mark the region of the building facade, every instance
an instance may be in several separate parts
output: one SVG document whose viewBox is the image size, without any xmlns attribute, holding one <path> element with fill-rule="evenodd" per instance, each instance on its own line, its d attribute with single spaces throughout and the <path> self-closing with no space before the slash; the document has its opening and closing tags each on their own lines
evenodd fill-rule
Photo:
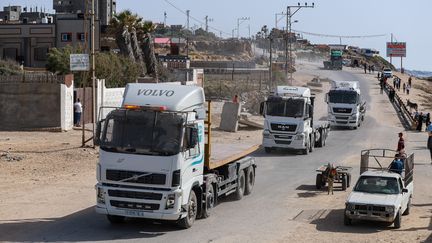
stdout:
<svg viewBox="0 0 432 243">
<path fill-rule="evenodd" d="M 81 13 L 88 13 L 91 9 L 91 1 L 77 0 L 53 0 L 53 8 L 57 14 L 66 13 L 76 14 Z M 109 25 L 110 20 L 116 12 L 116 0 L 95 0 L 95 16 L 96 20 L 99 20 L 101 25 L 104 26 Z"/>
</svg>

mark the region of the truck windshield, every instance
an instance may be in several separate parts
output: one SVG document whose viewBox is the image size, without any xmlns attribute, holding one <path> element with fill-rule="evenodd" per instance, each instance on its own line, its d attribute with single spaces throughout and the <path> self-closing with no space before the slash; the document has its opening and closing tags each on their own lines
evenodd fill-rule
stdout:
<svg viewBox="0 0 432 243">
<path fill-rule="evenodd" d="M 357 93 L 354 91 L 347 91 L 335 90 L 331 90 L 329 93 L 329 102 L 332 103 L 337 103 L 352 104 L 356 104 L 357 102 Z"/>
<path fill-rule="evenodd" d="M 272 116 L 293 117 L 303 117 L 304 115 L 305 103 L 304 99 L 301 99 L 291 98 L 287 100 L 280 99 L 267 101 L 267 115 Z"/>
<path fill-rule="evenodd" d="M 400 188 L 396 178 L 388 177 L 363 176 L 361 176 L 358 181 L 353 191 L 360 192 L 372 193 L 385 194 L 399 194 L 400 192 Z"/>
<path fill-rule="evenodd" d="M 100 147 L 103 150 L 114 152 L 136 153 L 141 154 L 170 155 L 174 155 L 180 152 L 181 144 L 182 130 L 186 115 L 182 113 L 164 112 L 137 110 L 115 110 L 108 115 L 101 132 Z"/>
</svg>

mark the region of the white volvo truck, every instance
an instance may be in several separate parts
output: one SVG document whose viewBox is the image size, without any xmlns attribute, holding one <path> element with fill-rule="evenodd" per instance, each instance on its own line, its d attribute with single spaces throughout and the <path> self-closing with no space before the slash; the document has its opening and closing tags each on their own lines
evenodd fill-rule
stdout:
<svg viewBox="0 0 432 243">
<path fill-rule="evenodd" d="M 360 126 L 364 119 L 366 109 L 365 102 L 363 102 L 358 81 L 332 81 L 331 89 L 326 96 L 326 101 L 328 105 L 328 119 L 331 126 L 349 127 L 355 129 Z"/>
<path fill-rule="evenodd" d="M 255 160 L 247 155 L 257 149 L 258 145 L 248 145 L 214 144 L 213 149 L 216 153 L 210 153 L 211 148 L 211 116 L 206 114 L 211 112 L 209 101 L 207 110 L 203 89 L 199 87 L 168 84 L 128 84 L 125 90 L 122 107 L 113 110 L 105 118 L 98 122 L 95 143 L 100 146 L 100 154 L 97 166 L 97 199 L 96 212 L 106 215 L 111 224 L 123 222 L 126 217 L 143 218 L 176 221 L 182 228 L 190 228 L 197 217 L 208 217 L 211 209 L 217 203 L 217 198 L 233 193 L 236 198 L 240 199 L 251 192 L 255 181 Z"/>
<path fill-rule="evenodd" d="M 263 134 L 263 146 L 266 152 L 270 153 L 273 149 L 280 148 L 299 150 L 304 154 L 312 152 L 314 147 L 324 147 L 330 127 L 328 121 L 314 121 L 314 97 L 312 96 L 309 88 L 288 86 L 278 86 L 273 94 L 269 96 L 265 102 L 261 106 L 261 113 L 265 118 Z"/>
</svg>

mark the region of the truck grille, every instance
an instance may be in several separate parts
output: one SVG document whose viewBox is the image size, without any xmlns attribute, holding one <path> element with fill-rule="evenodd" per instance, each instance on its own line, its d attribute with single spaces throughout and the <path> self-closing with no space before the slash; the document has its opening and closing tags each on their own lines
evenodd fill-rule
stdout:
<svg viewBox="0 0 432 243">
<path fill-rule="evenodd" d="M 108 190 L 108 195 L 112 197 L 129 198 L 139 199 L 152 200 L 161 200 L 162 198 L 162 194 L 158 193 L 142 192 L 131 191 L 117 190 Z"/>
<path fill-rule="evenodd" d="M 281 140 L 275 140 L 276 145 L 277 144 L 281 144 L 290 145 L 291 143 L 291 141 Z"/>
<path fill-rule="evenodd" d="M 377 212 L 385 212 L 385 207 L 383 206 L 364 205 L 355 205 L 354 208 L 356 210 L 366 211 Z"/>
<path fill-rule="evenodd" d="M 106 173 L 106 178 L 107 180 L 116 181 L 121 181 L 131 183 L 149 184 L 164 185 L 166 180 L 166 176 L 165 174 L 161 174 L 144 172 L 128 171 L 116 170 L 107 170 Z M 144 175 L 144 174 L 148 174 L 149 175 Z"/>
<path fill-rule="evenodd" d="M 271 129 L 274 131 L 292 132 L 295 132 L 297 127 L 297 125 L 295 124 L 282 124 L 272 123 L 271 125 Z"/>
<path fill-rule="evenodd" d="M 123 201 L 111 200 L 110 202 L 111 206 L 119 208 L 131 209 L 148 210 L 159 210 L 159 204 L 143 203 L 127 202 Z"/>
<path fill-rule="evenodd" d="M 350 117 L 336 116 L 335 117 L 336 119 L 341 120 L 348 120 L 349 118 Z"/>
<path fill-rule="evenodd" d="M 286 135 L 276 135 L 275 133 L 274 137 L 277 139 L 292 139 L 293 136 L 289 135 L 290 136 Z"/>
<path fill-rule="evenodd" d="M 352 109 L 350 108 L 333 108 L 333 112 L 338 113 L 346 113 L 350 114 L 352 111 Z"/>
</svg>

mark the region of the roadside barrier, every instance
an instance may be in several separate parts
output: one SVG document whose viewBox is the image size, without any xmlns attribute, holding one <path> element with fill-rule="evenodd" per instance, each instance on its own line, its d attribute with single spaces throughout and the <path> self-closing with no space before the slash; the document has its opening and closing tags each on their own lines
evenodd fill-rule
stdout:
<svg viewBox="0 0 432 243">
<path fill-rule="evenodd" d="M 415 129 L 413 128 L 416 124 L 416 122 L 412 114 L 407 106 L 403 101 L 396 91 L 392 86 L 387 83 L 386 82 L 384 89 L 395 109 L 398 113 L 399 117 L 404 124 L 405 128 L 411 130 Z M 392 100 L 391 98 L 391 92 L 394 92 L 394 96 Z"/>
</svg>

